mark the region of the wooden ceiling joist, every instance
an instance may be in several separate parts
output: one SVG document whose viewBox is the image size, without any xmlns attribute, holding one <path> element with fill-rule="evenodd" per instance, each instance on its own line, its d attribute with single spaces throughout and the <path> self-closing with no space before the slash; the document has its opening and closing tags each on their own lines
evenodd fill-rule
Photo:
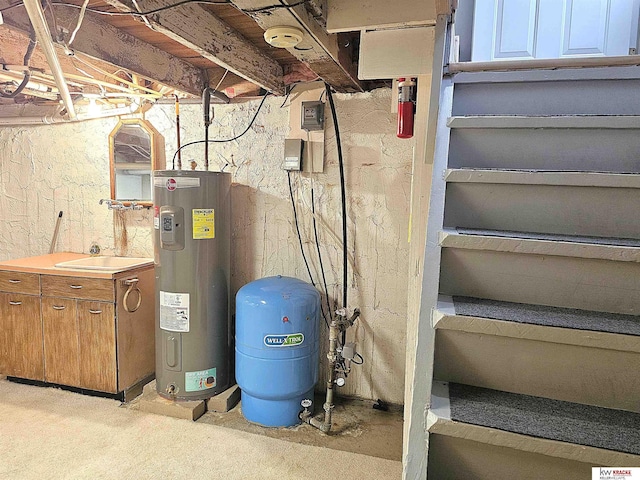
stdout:
<svg viewBox="0 0 640 480">
<path fill-rule="evenodd" d="M 187 4 L 161 11 L 146 17 L 155 30 L 197 52 L 201 55 L 234 73 L 274 93 L 284 94 L 283 68 L 274 60 L 261 52 L 232 28 L 198 4 Z M 136 11 L 130 0 L 105 0 L 111 5 L 121 11 L 128 12 Z M 174 4 L 174 0 L 148 0 L 143 3 L 146 11 Z"/>
<path fill-rule="evenodd" d="M 303 62 L 313 71 L 326 82 L 332 85 L 337 91 L 344 92 L 362 91 L 363 89 L 357 77 L 357 73 L 348 50 L 336 34 L 328 34 L 307 9 L 304 4 L 286 8 L 278 8 L 255 12 L 256 9 L 273 6 L 273 0 L 230 0 L 233 4 L 241 10 L 246 11 L 264 30 L 276 26 L 294 26 L 302 29 L 304 33 L 304 39 L 298 46 L 286 49 L 299 60 Z M 299 3 L 294 0 L 281 0 L 288 5 Z"/>
<path fill-rule="evenodd" d="M 195 95 L 200 95 L 203 88 L 203 75 L 200 69 L 185 61 L 167 53 L 120 30 L 106 23 L 97 15 L 87 11 L 71 47 L 73 51 L 84 54 L 113 66 L 113 70 L 123 68 L 132 73 L 181 91 Z M 27 33 L 30 28 L 30 21 L 24 9 L 14 8 L 4 14 L 4 20 L 7 25 Z M 58 7 L 56 14 L 58 23 L 72 31 L 77 21 L 77 12 L 73 10 L 67 12 Z M 10 3 L 6 0 L 0 0 L 0 5 Z M 66 56 L 60 47 L 60 57 Z"/>
</svg>

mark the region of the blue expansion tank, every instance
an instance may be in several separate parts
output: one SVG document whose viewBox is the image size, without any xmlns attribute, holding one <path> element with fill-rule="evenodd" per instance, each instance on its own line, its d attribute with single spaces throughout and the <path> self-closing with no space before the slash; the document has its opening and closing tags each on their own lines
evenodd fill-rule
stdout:
<svg viewBox="0 0 640 480">
<path fill-rule="evenodd" d="M 287 427 L 300 423 L 298 416 L 302 409 L 300 405 L 303 399 L 313 400 L 314 387 L 318 379 L 319 330 L 320 298 L 319 292 L 311 285 L 296 278 L 277 276 L 256 280 L 242 287 L 236 296 L 236 380 L 241 389 L 241 407 L 243 415 L 248 421 L 270 427 Z"/>
</svg>

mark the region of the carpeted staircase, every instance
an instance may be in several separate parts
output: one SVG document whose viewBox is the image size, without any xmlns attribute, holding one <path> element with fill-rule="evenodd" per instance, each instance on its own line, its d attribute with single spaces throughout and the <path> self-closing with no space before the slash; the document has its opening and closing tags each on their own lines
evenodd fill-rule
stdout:
<svg viewBox="0 0 640 480">
<path fill-rule="evenodd" d="M 441 177 L 441 199 L 432 197 L 432 216 L 442 207 L 439 237 L 440 271 L 432 273 L 439 285 L 439 299 L 433 311 L 435 334 L 434 381 L 429 419 L 428 479 L 562 478 L 590 479 L 592 466 L 640 467 L 640 192 L 640 67 L 537 71 L 460 73 L 444 80 L 440 106 L 449 110 L 438 128 L 435 167 L 446 166 Z"/>
</svg>

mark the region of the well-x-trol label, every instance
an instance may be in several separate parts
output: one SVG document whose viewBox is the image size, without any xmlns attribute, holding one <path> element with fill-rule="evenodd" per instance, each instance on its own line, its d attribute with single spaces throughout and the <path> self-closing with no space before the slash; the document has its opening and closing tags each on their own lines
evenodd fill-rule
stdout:
<svg viewBox="0 0 640 480">
<path fill-rule="evenodd" d="M 268 347 L 291 347 L 301 345 L 304 341 L 304 333 L 295 333 L 293 334 L 278 334 L 266 335 L 264 338 L 264 344 Z"/>
</svg>

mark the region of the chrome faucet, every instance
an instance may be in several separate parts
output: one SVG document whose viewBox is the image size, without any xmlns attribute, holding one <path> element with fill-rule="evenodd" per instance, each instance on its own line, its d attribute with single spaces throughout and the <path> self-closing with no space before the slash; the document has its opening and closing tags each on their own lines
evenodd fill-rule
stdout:
<svg viewBox="0 0 640 480">
<path fill-rule="evenodd" d="M 127 206 L 121 201 L 110 199 L 100 199 L 99 204 L 106 203 L 108 208 L 114 210 L 138 210 L 144 208 L 144 206 L 138 204 L 134 201 L 131 201 Z"/>
</svg>

